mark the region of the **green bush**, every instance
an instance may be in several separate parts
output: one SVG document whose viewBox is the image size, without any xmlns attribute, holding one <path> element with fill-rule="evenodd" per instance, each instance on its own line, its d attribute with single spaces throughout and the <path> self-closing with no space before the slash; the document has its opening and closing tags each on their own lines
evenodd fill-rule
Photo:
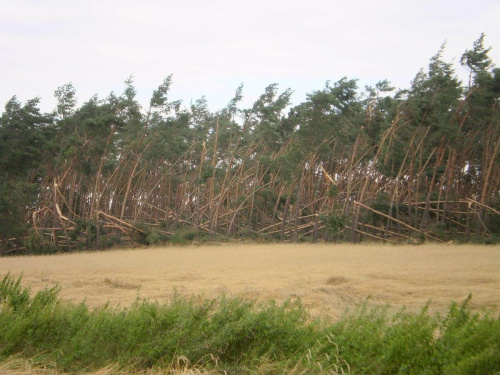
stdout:
<svg viewBox="0 0 500 375">
<path fill-rule="evenodd" d="M 166 242 L 168 238 L 154 227 L 146 223 L 138 222 L 134 223 L 134 227 L 141 230 L 141 232 L 138 232 L 136 236 L 136 240 L 140 243 L 147 245 L 157 245 Z"/>
<path fill-rule="evenodd" d="M 28 253 L 33 254 L 52 254 L 57 253 L 57 249 L 54 244 L 44 241 L 43 237 L 33 230 L 28 231 L 28 235 L 24 241 L 25 246 Z"/>
<path fill-rule="evenodd" d="M 259 232 L 247 227 L 240 229 L 237 234 L 237 237 L 241 239 L 251 239 L 255 240 L 259 238 L 260 236 Z"/>
<path fill-rule="evenodd" d="M 188 229 L 184 229 L 176 231 L 170 240 L 173 245 L 185 245 L 195 240 L 205 242 L 209 240 L 209 236 L 207 233 L 199 231 L 190 228 Z"/>
<path fill-rule="evenodd" d="M 34 365 L 52 363 L 61 371 L 91 371 L 117 363 L 121 366 L 131 366 L 136 369 L 167 368 L 179 358 L 202 367 L 228 373 L 284 374 L 291 372 L 307 374 L 335 374 L 343 372 L 357 374 L 494 374 L 500 371 L 500 319 L 490 312 L 476 313 L 468 308 L 469 299 L 459 306 L 454 302 L 445 316 L 430 316 L 426 307 L 418 314 L 411 314 L 404 309 L 392 316 L 388 307 L 369 308 L 366 302 L 336 322 L 312 321 L 299 301 L 288 301 L 281 304 L 271 301 L 263 303 L 237 298 L 226 297 L 207 299 L 176 294 L 168 303 L 162 304 L 138 300 L 130 308 L 122 309 L 106 306 L 91 310 L 83 303 L 76 305 L 60 303 L 58 288 L 44 290 L 32 296 L 29 291 L 21 286 L 21 279 L 14 279 L 7 274 L 0 283 L 0 361 L 16 356 L 29 359 Z"/>
<path fill-rule="evenodd" d="M 471 242 L 475 244 L 486 245 L 495 245 L 500 243 L 500 236 L 498 235 L 492 235 L 487 237 L 485 236 L 476 236 L 472 237 Z"/>
</svg>

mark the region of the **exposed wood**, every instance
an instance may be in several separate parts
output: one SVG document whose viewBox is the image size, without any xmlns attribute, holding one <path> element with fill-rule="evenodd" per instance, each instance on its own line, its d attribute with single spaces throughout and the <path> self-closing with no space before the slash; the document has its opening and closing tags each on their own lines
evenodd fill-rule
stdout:
<svg viewBox="0 0 500 375">
<path fill-rule="evenodd" d="M 466 202 L 469 202 L 477 205 L 487 209 L 491 211 L 496 214 L 500 215 L 500 211 L 496 210 L 491 207 L 481 203 L 469 198 L 466 198 Z"/>
<path fill-rule="evenodd" d="M 364 232 L 358 229 L 355 229 L 353 230 L 360 234 L 365 235 L 369 237 L 374 238 L 381 241 L 386 241 L 394 244 L 398 244 L 398 242 L 390 240 L 390 239 L 380 237 L 366 232 Z"/>
<path fill-rule="evenodd" d="M 111 215 L 107 214 L 102 211 L 99 210 L 95 213 L 104 217 L 120 224 L 126 227 L 137 231 L 143 234 L 144 234 L 144 231 L 121 219 L 115 217 Z"/>
<path fill-rule="evenodd" d="M 444 241 L 421 230 L 417 228 L 415 228 L 405 223 L 390 216 L 380 212 L 374 209 L 359 202 L 355 201 L 354 205 L 362 207 L 377 214 L 386 218 L 393 221 L 398 222 L 402 225 L 412 230 L 413 231 L 420 233 L 430 238 L 439 242 L 446 243 L 446 241 Z"/>
</svg>

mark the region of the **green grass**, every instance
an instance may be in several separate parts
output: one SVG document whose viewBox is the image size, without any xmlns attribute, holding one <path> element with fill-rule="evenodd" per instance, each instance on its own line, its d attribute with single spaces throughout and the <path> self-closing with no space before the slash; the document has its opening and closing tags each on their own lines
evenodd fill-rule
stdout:
<svg viewBox="0 0 500 375">
<path fill-rule="evenodd" d="M 127 309 L 108 307 L 89 309 L 84 303 L 76 305 L 61 302 L 57 288 L 44 290 L 33 295 L 21 285 L 21 280 L 6 275 L 0 283 L 0 361 L 6 361 L 13 357 L 25 358 L 36 364 L 53 363 L 61 372 L 92 371 L 109 366 L 117 365 L 135 369 L 168 368 L 180 358 L 198 367 L 230 374 L 332 374 L 349 372 L 355 374 L 494 374 L 500 371 L 500 319 L 491 312 L 473 313 L 468 307 L 469 299 L 460 305 L 452 303 L 446 316 L 430 315 L 426 307 L 418 314 L 412 314 L 403 310 L 395 315 L 390 313 L 389 308 L 369 308 L 366 303 L 334 323 L 312 319 L 298 301 L 260 303 L 239 298 L 206 299 L 201 297 L 188 297 L 178 294 L 167 303 L 162 304 L 139 300 Z"/>
</svg>

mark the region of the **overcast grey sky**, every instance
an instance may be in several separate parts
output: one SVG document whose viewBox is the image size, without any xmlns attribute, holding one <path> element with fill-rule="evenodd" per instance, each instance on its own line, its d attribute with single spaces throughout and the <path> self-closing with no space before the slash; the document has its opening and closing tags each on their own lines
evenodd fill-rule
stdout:
<svg viewBox="0 0 500 375">
<path fill-rule="evenodd" d="M 42 110 L 49 111 L 55 107 L 54 89 L 72 81 L 80 104 L 97 94 L 103 99 L 112 91 L 119 94 L 123 91 L 125 79 L 132 74 L 142 102 L 146 104 L 152 92 L 168 74 L 173 74 L 172 100 L 182 99 L 185 105 L 205 95 L 212 110 L 220 109 L 228 103 L 240 83 L 244 83 L 244 106 L 250 106 L 270 83 L 280 83 L 280 90 L 292 87 L 294 105 L 304 101 L 307 93 L 323 88 L 326 81 L 336 81 L 345 76 L 358 79 L 361 87 L 388 78 L 397 88 L 407 88 L 420 68 L 427 68 L 430 57 L 436 53 L 443 42 L 447 41 L 445 58 L 456 62 L 457 75 L 464 77 L 466 72 L 458 63 L 460 56 L 485 31 L 487 46 L 493 46 L 490 56 L 500 65 L 500 0 L 494 0 L 370 0 L 253 0 L 249 1 L 221 0 L 144 0 L 140 1 L 122 0 L 0 0 L 0 110 L 14 94 L 22 101 L 40 95 Z"/>
</svg>

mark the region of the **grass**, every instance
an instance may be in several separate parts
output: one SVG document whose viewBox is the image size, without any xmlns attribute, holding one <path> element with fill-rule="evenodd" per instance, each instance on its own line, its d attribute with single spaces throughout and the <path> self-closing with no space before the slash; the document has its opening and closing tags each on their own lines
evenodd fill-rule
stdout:
<svg viewBox="0 0 500 375">
<path fill-rule="evenodd" d="M 0 257 L 0 274 L 23 275 L 23 282 L 34 292 L 57 285 L 61 286 L 60 298 L 79 304 L 83 299 L 90 308 L 102 306 L 108 303 L 113 306 L 130 306 L 136 299 L 139 292 L 141 297 L 162 302 L 170 298 L 174 288 L 190 295 L 203 295 L 210 299 L 220 297 L 222 293 L 253 298 L 263 301 L 271 299 L 282 301 L 298 295 L 313 315 L 332 314 L 339 318 L 346 307 L 350 308 L 372 295 L 371 304 L 390 304 L 395 311 L 405 306 L 416 314 L 428 300 L 432 301 L 431 312 L 446 312 L 451 300 L 462 301 L 471 293 L 474 297 L 469 307 L 474 310 L 492 307 L 500 308 L 500 247 L 428 245 L 417 246 L 293 244 L 266 245 L 248 244 L 216 246 L 212 245 L 86 252 L 46 256 Z"/>
<path fill-rule="evenodd" d="M 207 375 L 218 374 L 218 372 L 206 370 L 195 366 L 189 363 L 185 358 L 180 357 L 168 367 L 152 369 L 147 369 L 143 370 L 135 369 L 129 366 L 112 365 L 104 367 L 94 371 L 92 369 L 84 372 L 89 375 L 167 375 Z M 56 370 L 54 365 L 35 365 L 32 360 L 27 360 L 20 357 L 14 357 L 0 363 L 0 375 L 63 375 L 69 373 L 62 373 Z"/>
<path fill-rule="evenodd" d="M 109 278 L 105 278 L 104 280 L 104 284 L 113 288 L 127 289 L 131 289 L 133 290 L 137 289 L 141 286 L 139 285 L 133 284 L 121 281 L 117 279 L 113 280 Z"/>
<path fill-rule="evenodd" d="M 426 307 L 418 314 L 412 314 L 403 309 L 394 316 L 388 307 L 368 307 L 366 303 L 347 313 L 338 321 L 312 320 L 299 301 L 273 302 L 258 303 L 252 300 L 222 297 L 213 299 L 176 295 L 166 304 L 138 300 L 128 308 L 114 308 L 107 306 L 91 309 L 83 303 L 76 305 L 61 302 L 58 288 L 45 289 L 33 295 L 22 286 L 21 279 L 6 275 L 0 283 L 0 360 L 6 366 L 13 358 L 28 360 L 33 368 L 50 365 L 61 372 L 97 372 L 118 373 L 147 371 L 190 373 L 263 374 L 333 374 L 342 373 L 365 374 L 494 374 L 500 370 L 500 319 L 491 312 L 471 312 L 468 307 L 470 299 L 461 304 L 452 303 L 445 315 L 430 315 Z"/>
</svg>

